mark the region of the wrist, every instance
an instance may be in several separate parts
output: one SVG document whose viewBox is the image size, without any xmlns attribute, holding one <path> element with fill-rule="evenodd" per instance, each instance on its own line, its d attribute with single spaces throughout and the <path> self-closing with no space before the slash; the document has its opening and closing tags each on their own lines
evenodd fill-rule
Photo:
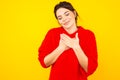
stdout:
<svg viewBox="0 0 120 80">
<path fill-rule="evenodd" d="M 59 46 L 55 49 L 57 49 L 57 52 L 58 50 L 61 54 L 64 50 L 64 48 Z"/>
<path fill-rule="evenodd" d="M 74 45 L 73 48 L 73 50 L 80 49 L 81 49 L 80 46 L 81 45 Z"/>
</svg>

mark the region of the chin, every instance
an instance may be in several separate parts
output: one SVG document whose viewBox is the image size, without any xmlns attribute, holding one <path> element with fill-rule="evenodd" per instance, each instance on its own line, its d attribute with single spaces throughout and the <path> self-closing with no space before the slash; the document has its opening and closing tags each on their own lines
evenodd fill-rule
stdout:
<svg viewBox="0 0 120 80">
<path fill-rule="evenodd" d="M 69 26 L 62 26 L 66 29 L 69 29 L 71 27 Z"/>
<path fill-rule="evenodd" d="M 69 25 L 64 25 L 62 26 L 66 29 L 70 29 L 71 28 L 73 24 L 67 24 Z"/>
</svg>

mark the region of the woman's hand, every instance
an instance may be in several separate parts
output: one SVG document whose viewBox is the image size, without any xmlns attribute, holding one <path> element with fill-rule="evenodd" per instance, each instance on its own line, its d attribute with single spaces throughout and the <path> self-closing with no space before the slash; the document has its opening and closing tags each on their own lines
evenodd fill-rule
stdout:
<svg viewBox="0 0 120 80">
<path fill-rule="evenodd" d="M 69 49 L 69 46 L 68 46 L 63 42 L 62 37 L 63 34 L 60 34 L 60 39 L 58 48 L 63 50 L 64 51 Z"/>
<path fill-rule="evenodd" d="M 71 38 L 65 34 L 61 34 L 61 42 L 64 43 L 64 46 L 68 46 L 69 48 L 73 48 L 73 49 L 79 46 L 79 42 L 78 33 L 76 33 L 75 38 Z"/>
<path fill-rule="evenodd" d="M 74 50 L 75 54 L 76 55 L 79 62 L 79 63 L 86 72 L 88 71 L 88 57 L 87 57 L 79 44 L 78 32 L 77 34 L 76 32 L 75 38 L 71 38 L 68 36 L 64 34 L 61 34 L 61 39 L 63 40 L 61 40 L 64 44 L 70 48 L 72 48 Z"/>
</svg>

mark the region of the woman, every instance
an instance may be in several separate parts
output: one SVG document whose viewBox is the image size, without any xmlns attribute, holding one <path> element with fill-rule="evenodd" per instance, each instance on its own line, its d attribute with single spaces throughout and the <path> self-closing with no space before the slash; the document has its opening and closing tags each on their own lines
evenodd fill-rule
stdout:
<svg viewBox="0 0 120 80">
<path fill-rule="evenodd" d="M 52 65 L 50 75 L 49 80 L 87 80 L 87 77 L 91 74 L 96 70 L 98 64 L 97 61 L 97 51 L 95 37 L 93 33 L 89 30 L 87 30 L 81 27 L 76 25 L 77 23 L 77 17 L 78 15 L 76 11 L 70 3 L 68 2 L 62 1 L 64 2 L 61 2 L 55 6 L 54 11 L 55 16 L 59 23 L 60 23 L 61 27 L 50 29 L 52 30 L 49 30 L 44 40 L 39 49 L 39 58 L 38 58 L 41 64 L 44 68 L 46 68 Z"/>
</svg>

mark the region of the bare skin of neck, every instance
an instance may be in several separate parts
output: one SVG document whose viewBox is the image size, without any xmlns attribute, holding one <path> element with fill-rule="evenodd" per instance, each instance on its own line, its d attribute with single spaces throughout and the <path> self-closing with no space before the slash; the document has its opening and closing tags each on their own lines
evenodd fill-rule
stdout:
<svg viewBox="0 0 120 80">
<path fill-rule="evenodd" d="M 73 32 L 77 31 L 77 27 L 76 24 L 73 24 L 72 26 L 66 29 L 65 30 L 70 34 L 75 33 Z"/>
</svg>

